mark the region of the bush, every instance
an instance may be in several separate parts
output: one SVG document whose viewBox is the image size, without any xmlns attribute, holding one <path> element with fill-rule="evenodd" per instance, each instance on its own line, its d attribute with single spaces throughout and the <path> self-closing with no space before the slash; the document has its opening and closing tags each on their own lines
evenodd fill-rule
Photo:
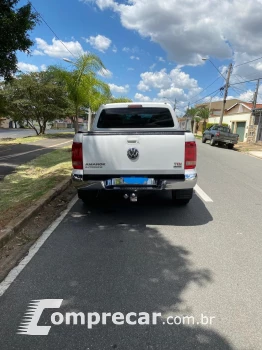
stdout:
<svg viewBox="0 0 262 350">
<path fill-rule="evenodd" d="M 214 125 L 218 125 L 218 123 L 207 123 L 206 125 L 206 129 L 208 129 Z M 226 123 L 222 123 L 222 126 L 228 127 L 230 126 Z"/>
</svg>

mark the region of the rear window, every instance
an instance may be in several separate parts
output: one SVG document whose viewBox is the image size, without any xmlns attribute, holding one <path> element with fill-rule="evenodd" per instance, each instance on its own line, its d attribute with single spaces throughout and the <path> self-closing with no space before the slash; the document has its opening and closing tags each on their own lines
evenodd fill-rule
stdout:
<svg viewBox="0 0 262 350">
<path fill-rule="evenodd" d="M 228 127 L 219 126 L 218 129 L 220 131 L 225 132 L 229 132 Z"/>
<path fill-rule="evenodd" d="M 103 109 L 100 115 L 97 125 L 98 128 L 159 128 L 174 127 L 174 122 L 171 114 L 169 108 L 145 107 L 141 107 L 137 108 L 113 108 Z"/>
</svg>

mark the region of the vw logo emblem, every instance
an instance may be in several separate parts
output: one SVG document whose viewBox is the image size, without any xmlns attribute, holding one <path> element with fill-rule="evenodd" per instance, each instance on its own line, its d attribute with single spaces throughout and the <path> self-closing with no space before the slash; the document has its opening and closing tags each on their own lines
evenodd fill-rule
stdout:
<svg viewBox="0 0 262 350">
<path fill-rule="evenodd" d="M 129 150 L 128 148 L 127 154 L 128 158 L 132 160 L 133 160 L 137 159 L 139 155 L 139 151 L 135 148 L 130 148 Z"/>
</svg>

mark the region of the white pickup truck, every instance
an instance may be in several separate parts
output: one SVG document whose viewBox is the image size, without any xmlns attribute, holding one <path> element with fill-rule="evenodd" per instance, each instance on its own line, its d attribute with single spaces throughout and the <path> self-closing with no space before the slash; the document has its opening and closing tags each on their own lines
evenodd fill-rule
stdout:
<svg viewBox="0 0 262 350">
<path fill-rule="evenodd" d="M 78 132 L 74 137 L 72 148 L 72 182 L 78 190 L 78 196 L 87 204 L 98 198 L 101 191 L 111 191 L 120 192 L 124 198 L 136 202 L 141 191 L 170 191 L 174 203 L 183 205 L 188 203 L 192 197 L 194 187 L 197 181 L 196 160 L 196 144 L 192 132 L 180 130 L 178 121 L 174 111 L 168 103 L 139 103 L 119 103 L 102 105 L 96 114 L 91 132 Z"/>
</svg>

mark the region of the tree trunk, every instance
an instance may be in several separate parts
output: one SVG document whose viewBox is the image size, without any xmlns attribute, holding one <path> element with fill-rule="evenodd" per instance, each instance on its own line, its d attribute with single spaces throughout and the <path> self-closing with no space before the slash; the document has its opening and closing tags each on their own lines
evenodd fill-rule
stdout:
<svg viewBox="0 0 262 350">
<path fill-rule="evenodd" d="M 45 134 L 46 128 L 46 121 L 44 121 L 43 124 L 42 129 L 42 133 Z"/>
<path fill-rule="evenodd" d="M 194 121 L 193 134 L 196 134 L 197 128 L 197 123 L 198 122 Z"/>
<path fill-rule="evenodd" d="M 74 123 L 75 132 L 76 134 L 79 130 L 78 120 L 79 116 L 79 110 L 77 106 L 76 108 L 76 115 Z"/>
<path fill-rule="evenodd" d="M 192 118 L 191 123 L 191 132 L 195 131 L 194 130 L 194 120 Z"/>
<path fill-rule="evenodd" d="M 32 130 L 33 128 L 38 136 L 40 134 L 37 129 L 34 125 L 35 124 L 30 124 L 32 123 L 28 121 L 28 123 L 32 128 Z"/>
<path fill-rule="evenodd" d="M 88 131 L 92 130 L 91 129 L 92 123 L 92 113 L 91 108 L 89 108 L 88 115 Z"/>
</svg>

